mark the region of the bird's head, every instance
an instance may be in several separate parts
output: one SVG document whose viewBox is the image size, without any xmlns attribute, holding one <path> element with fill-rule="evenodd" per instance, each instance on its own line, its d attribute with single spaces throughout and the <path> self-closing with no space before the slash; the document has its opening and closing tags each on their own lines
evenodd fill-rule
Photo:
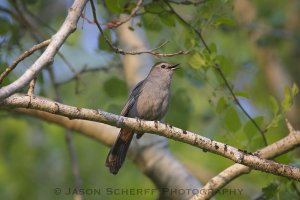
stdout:
<svg viewBox="0 0 300 200">
<path fill-rule="evenodd" d="M 169 76 L 173 74 L 174 70 L 178 69 L 179 68 L 179 64 L 173 64 L 165 62 L 158 62 L 160 63 L 156 63 L 152 68 L 149 74 L 149 75 L 165 77 L 163 76 Z"/>
</svg>

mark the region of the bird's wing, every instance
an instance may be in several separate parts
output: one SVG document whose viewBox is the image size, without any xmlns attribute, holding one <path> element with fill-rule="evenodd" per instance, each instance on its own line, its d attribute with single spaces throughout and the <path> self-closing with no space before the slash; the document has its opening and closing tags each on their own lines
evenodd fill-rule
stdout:
<svg viewBox="0 0 300 200">
<path fill-rule="evenodd" d="M 143 86 L 144 80 L 143 80 L 139 82 L 132 91 L 131 94 L 130 94 L 127 102 L 122 110 L 120 115 L 123 116 L 127 116 L 128 114 L 128 113 L 134 104 L 136 100 L 140 94 L 142 90 L 141 90 Z"/>
</svg>

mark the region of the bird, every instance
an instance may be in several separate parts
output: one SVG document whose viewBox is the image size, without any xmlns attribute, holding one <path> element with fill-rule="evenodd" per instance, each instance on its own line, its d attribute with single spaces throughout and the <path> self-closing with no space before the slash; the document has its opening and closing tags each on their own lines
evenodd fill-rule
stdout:
<svg viewBox="0 0 300 200">
<path fill-rule="evenodd" d="M 146 78 L 138 83 L 131 92 L 125 105 L 120 114 L 122 116 L 152 121 L 160 121 L 165 115 L 168 109 L 169 105 L 171 89 L 171 85 L 172 77 L 174 71 L 179 68 L 179 64 L 173 64 L 165 62 L 159 62 L 154 64 Z M 117 174 L 125 161 L 126 155 L 134 134 L 134 131 L 129 128 L 121 128 L 117 138 L 115 142 L 112 146 L 107 156 L 105 165 L 109 168 L 110 172 L 115 175 Z M 141 138 L 144 133 L 140 133 L 136 135 L 137 139 Z"/>
</svg>

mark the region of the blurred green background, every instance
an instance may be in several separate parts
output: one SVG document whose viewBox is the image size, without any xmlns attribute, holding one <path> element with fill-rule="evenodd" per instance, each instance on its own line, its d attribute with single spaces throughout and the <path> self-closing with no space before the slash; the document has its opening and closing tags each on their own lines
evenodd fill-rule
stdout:
<svg viewBox="0 0 300 200">
<path fill-rule="evenodd" d="M 219 64 L 235 93 L 243 106 L 265 132 L 268 142 L 273 142 L 283 137 L 288 133 L 284 119 L 288 118 L 295 128 L 300 128 L 299 117 L 299 98 L 297 86 L 300 81 L 299 71 L 300 45 L 300 0 L 283 1 L 211 0 L 197 1 L 187 0 L 161 1 L 147 0 L 132 23 L 144 29 L 150 47 L 154 48 L 166 40 L 171 41 L 159 51 L 167 53 L 182 50 L 191 50 L 190 54 L 164 58 L 153 57 L 153 61 L 167 61 L 181 64 L 182 68 L 175 73 L 172 88 L 172 95 L 170 109 L 165 120 L 169 124 L 242 149 L 253 151 L 264 146 L 261 135 L 241 110 L 237 107 L 223 81 L 213 67 L 213 63 Z M 62 195 L 75 186 L 65 136 L 65 128 L 36 119 L 1 109 L 0 116 L 0 199 L 72 199 L 73 195 Z M 104 42 L 95 26 L 80 18 L 77 31 L 69 37 L 61 51 L 77 72 L 83 69 L 93 71 L 80 74 L 80 80 L 72 79 L 74 74 L 60 56 L 56 56 L 52 68 L 64 103 L 79 107 L 96 108 L 117 114 L 121 111 L 129 91 L 122 68 L 122 57 L 113 53 Z M 43 38 L 47 38 L 57 30 L 64 20 L 72 1 L 28 0 L 6 1 L 0 1 L 0 72 L 4 71 L 19 55 Z M 74 133 L 74 143 L 78 159 L 83 188 L 100 190 L 100 196 L 85 194 L 83 199 L 156 199 L 158 191 L 145 195 L 119 195 L 119 189 L 129 188 L 154 189 L 155 187 L 137 168 L 130 160 L 126 162 L 118 176 L 110 175 L 104 165 L 108 148 L 90 138 Z M 216 199 L 246 199 L 258 197 L 265 199 L 299 199 L 300 184 L 286 179 L 256 171 L 252 171 L 229 184 L 226 189 L 231 190 L 242 189 L 242 195 L 235 195 L 222 191 L 216 195 Z M 234 163 L 229 160 L 176 141 L 169 141 L 171 151 L 200 182 L 204 184 L 212 177 Z M 105 1 L 97 3 L 98 15 L 102 23 L 118 18 L 121 13 L 130 13 L 136 2 L 128 0 Z M 38 77 L 35 95 L 56 99 L 48 69 L 44 70 Z M 7 85 L 21 75 L 39 56 L 39 51 L 22 62 L 5 80 L 0 87 Z M 299 151 L 295 150 L 277 158 L 276 161 L 299 166 Z M 205 40 L 213 53 L 209 54 L 192 28 L 202 32 Z M 118 40 L 115 30 L 105 30 L 116 45 Z M 34 26 L 29 28 L 20 17 L 20 13 L 28 17 Z M 186 24 L 170 10 L 168 4 L 188 23 Z M 89 4 L 87 4 L 86 17 L 92 19 Z M 110 189 L 114 189 L 114 195 L 109 194 Z M 60 188 L 62 194 L 55 194 Z"/>
</svg>

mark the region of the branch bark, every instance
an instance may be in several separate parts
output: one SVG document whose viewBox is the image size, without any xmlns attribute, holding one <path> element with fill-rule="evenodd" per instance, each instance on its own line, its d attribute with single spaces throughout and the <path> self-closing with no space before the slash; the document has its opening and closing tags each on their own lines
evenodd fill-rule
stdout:
<svg viewBox="0 0 300 200">
<path fill-rule="evenodd" d="M 43 53 L 25 73 L 12 83 L 0 89 L 0 102 L 9 96 L 15 93 L 27 85 L 44 67 L 53 62 L 55 56 L 59 49 L 71 33 L 75 31 L 77 22 L 81 15 L 83 9 L 87 1 L 88 0 L 75 0 L 72 6 L 69 10 L 68 16 L 59 30 L 51 39 L 51 42 Z"/>
<path fill-rule="evenodd" d="M 205 191 L 197 194 L 191 200 L 200 200 L 209 199 L 215 195 L 219 190 L 228 184 L 235 179 L 244 174 L 250 173 L 251 168 L 240 164 L 234 164 L 221 172 L 216 176 L 209 180 L 200 190 Z M 255 152 L 259 157 L 269 159 L 274 158 L 294 149 L 299 146 L 299 142 L 300 132 L 294 130 L 288 122 L 288 125 L 290 133 L 285 137 L 274 143 L 266 147 Z"/>
<path fill-rule="evenodd" d="M 159 135 L 189 144 L 202 149 L 225 157 L 237 163 L 245 165 L 254 169 L 285 177 L 296 180 L 300 180 L 300 170 L 299 168 L 278 163 L 273 161 L 260 158 L 259 155 L 253 154 L 213 140 L 188 131 L 183 130 L 172 126 L 155 121 L 147 121 L 120 116 L 102 111 L 75 107 L 66 105 L 40 97 L 32 97 L 20 94 L 15 94 L 3 101 L 2 106 L 9 108 L 28 108 L 35 109 L 59 115 L 65 116 L 71 119 L 81 119 L 99 122 L 122 128 L 126 127 L 142 133 L 146 132 Z M 300 144 L 300 136 L 295 135 L 294 139 Z"/>
</svg>

